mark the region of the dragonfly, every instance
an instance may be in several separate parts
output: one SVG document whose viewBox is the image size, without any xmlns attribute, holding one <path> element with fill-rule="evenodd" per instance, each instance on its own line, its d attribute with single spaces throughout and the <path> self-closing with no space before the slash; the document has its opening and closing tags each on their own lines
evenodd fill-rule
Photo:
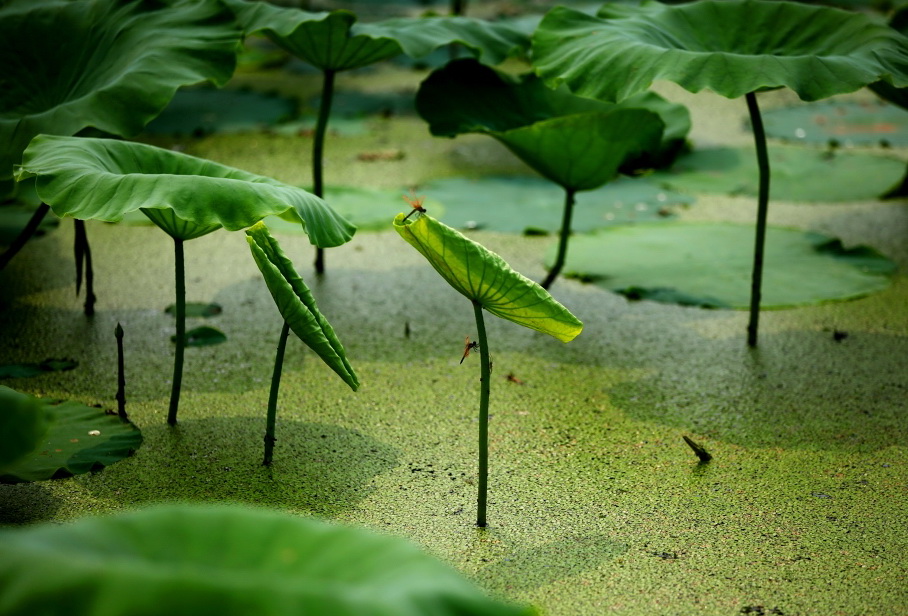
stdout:
<svg viewBox="0 0 908 616">
<path fill-rule="evenodd" d="M 460 361 L 461 365 L 469 355 L 472 350 L 478 350 L 479 346 L 479 343 L 475 341 L 471 342 L 469 336 L 465 336 L 464 349 L 463 355 Z"/>
<path fill-rule="evenodd" d="M 402 195 L 403 200 L 409 204 L 413 209 L 404 217 L 404 221 L 416 212 L 424 213 L 427 211 L 423 206 L 425 196 L 416 196 L 411 189 L 410 195 Z"/>
</svg>

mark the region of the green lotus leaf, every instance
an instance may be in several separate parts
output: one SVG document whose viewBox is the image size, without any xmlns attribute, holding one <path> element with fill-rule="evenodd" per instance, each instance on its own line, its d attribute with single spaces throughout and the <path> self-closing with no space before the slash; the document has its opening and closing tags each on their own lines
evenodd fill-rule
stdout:
<svg viewBox="0 0 908 616">
<path fill-rule="evenodd" d="M 6 386 L 0 386 L 0 473 L 37 447 L 48 430 L 48 417 L 44 406 L 36 398 L 16 391 Z"/>
<path fill-rule="evenodd" d="M 703 0 L 671 6 L 649 1 L 639 6 L 607 4 L 596 17 L 559 6 L 548 13 L 533 36 L 533 62 L 537 73 L 553 86 L 564 83 L 576 94 L 609 100 L 620 100 L 645 89 L 656 79 L 672 80 L 693 93 L 708 88 L 730 99 L 768 88 L 789 87 L 804 100 L 814 100 L 857 90 L 880 79 L 898 86 L 908 85 L 908 41 L 895 31 L 865 15 L 831 8 L 783 1 L 744 0 L 733 2 Z"/>
<path fill-rule="evenodd" d="M 533 610 L 492 600 L 459 573 L 403 539 L 279 512 L 234 505 L 199 505 L 177 504 L 100 517 L 85 517 L 67 525 L 47 524 L 1 531 L 0 550 L 0 611 L 4 614 L 41 614 L 64 613 L 74 616 L 112 614 L 189 616 L 198 614 L 279 616 L 304 614 L 342 616 L 413 616 L 424 614 L 439 616 L 511 616 L 533 614 Z"/>
<path fill-rule="evenodd" d="M 0 472 L 0 483 L 14 483 L 44 480 L 71 476 L 97 470 L 130 456 L 142 443 L 142 433 L 130 422 L 121 420 L 116 414 L 108 414 L 102 409 L 87 406 L 78 402 L 41 399 L 29 397 L 41 406 L 47 419 L 47 429 L 37 445 Z"/>
<path fill-rule="evenodd" d="M 528 328 L 548 334 L 564 342 L 569 342 L 581 332 L 583 324 L 539 285 L 515 271 L 499 256 L 455 230 L 424 213 L 413 219 L 398 213 L 393 222 L 395 230 L 427 259 L 432 266 L 451 286 L 470 300 L 477 302 L 490 313 Z"/>
<path fill-rule="evenodd" d="M 264 177 L 177 152 L 142 144 L 115 140 L 42 135 L 35 138 L 23 155 L 23 161 L 17 171 L 17 179 L 35 176 L 38 195 L 60 216 L 116 222 L 129 212 L 141 209 L 176 239 L 188 239 L 222 226 L 229 230 L 243 229 L 270 215 L 288 215 L 301 220 L 312 244 L 322 247 L 340 246 L 352 237 L 355 227 L 336 213 L 321 199 L 301 189 Z"/>
<path fill-rule="evenodd" d="M 176 0 L 168 3 L 115 0 L 79 0 L 67 2 L 16 2 L 0 9 L 0 135 L 0 179 L 10 177 L 28 143 L 39 133 L 72 135 L 90 126 L 122 137 L 135 135 L 166 106 L 179 87 L 207 80 L 222 86 L 233 74 L 240 34 L 229 11 L 213 0 Z"/>
<path fill-rule="evenodd" d="M 342 71 L 365 66 L 404 53 L 414 57 L 425 56 L 441 46 L 456 42 L 492 63 L 498 63 L 510 55 L 527 46 L 527 38 L 506 26 L 462 17 L 430 17 L 415 19 L 398 18 L 370 24 L 358 24 L 354 13 L 344 10 L 317 13 L 278 7 L 262 2 L 248 2 L 244 0 L 226 0 L 247 34 L 261 32 L 290 53 L 323 70 Z"/>
<path fill-rule="evenodd" d="M 292 263 L 285 255 L 276 239 L 272 237 L 264 223 L 260 222 L 245 231 L 254 258 L 282 316 L 296 335 L 308 346 L 355 391 L 359 386 L 358 377 L 347 359 L 345 350 L 328 321 L 320 312 L 308 287 L 295 270 Z"/>
<path fill-rule="evenodd" d="M 504 75 L 473 60 L 466 59 L 452 62 L 428 77 L 421 86 L 416 99 L 417 110 L 429 124 L 433 135 L 454 136 L 461 133 L 476 132 L 487 134 L 499 140 L 538 173 L 563 187 L 575 190 L 592 190 L 613 179 L 624 162 L 660 150 L 664 123 L 656 113 L 644 109 L 630 108 L 630 104 L 620 106 L 572 95 L 565 89 L 551 90 L 532 74 L 517 79 Z"/>
</svg>

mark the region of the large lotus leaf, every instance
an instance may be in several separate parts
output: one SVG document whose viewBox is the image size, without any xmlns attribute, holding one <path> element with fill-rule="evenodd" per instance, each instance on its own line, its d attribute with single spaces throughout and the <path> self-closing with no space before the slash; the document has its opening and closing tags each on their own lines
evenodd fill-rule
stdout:
<svg viewBox="0 0 908 616">
<path fill-rule="evenodd" d="M 37 447 L 0 471 L 0 483 L 14 483 L 44 480 L 71 476 L 97 470 L 130 456 L 142 443 L 142 434 L 133 424 L 103 410 L 72 401 L 58 401 L 39 399 L 47 418 L 48 428 Z"/>
<path fill-rule="evenodd" d="M 38 195 L 60 216 L 115 222 L 134 210 L 170 209 L 175 224 L 164 229 L 176 237 L 184 231 L 194 238 L 204 228 L 222 226 L 229 230 L 243 229 L 272 214 L 291 215 L 301 220 L 312 244 L 322 247 L 333 247 L 344 243 L 352 237 L 355 227 L 336 213 L 321 199 L 301 189 L 264 177 L 177 152 L 143 144 L 113 140 L 42 135 L 35 138 L 23 155 L 23 161 L 17 172 L 17 179 L 35 176 Z"/>
<path fill-rule="evenodd" d="M 17 3 L 0 9 L 0 140 L 0 179 L 10 177 L 24 150 L 34 136 L 41 133 L 71 135 L 91 126 L 112 134 L 127 136 L 136 134 L 165 107 L 180 86 L 208 80 L 222 86 L 233 74 L 240 34 L 230 13 L 214 0 L 179 0 L 166 3 L 116 0 L 81 0 L 55 3 Z"/>
<path fill-rule="evenodd" d="M 156 615 L 288 616 L 304 614 L 342 616 L 511 616 L 533 614 L 533 610 L 492 600 L 459 573 L 403 539 L 280 512 L 233 505 L 198 505 L 178 504 L 101 517 L 86 517 L 67 525 L 49 524 L 2 531 L 0 546 L 0 612 L 11 615 L 64 613 L 74 616 L 105 614 Z"/>
<path fill-rule="evenodd" d="M 494 315 L 552 336 L 564 342 L 570 341 L 580 333 L 583 326 L 581 322 L 539 285 L 515 271 L 500 257 L 464 235 L 424 213 L 414 219 L 398 214 L 393 223 L 396 231 L 425 257 L 437 272 L 456 290 Z"/>
<path fill-rule="evenodd" d="M 727 223 L 670 223 L 613 227 L 588 235 L 574 237 L 565 267 L 566 272 L 632 298 L 717 308 L 747 308 L 749 303 L 753 231 L 751 226 Z M 845 248 L 840 241 L 818 234 L 794 229 L 771 227 L 767 231 L 762 305 L 766 308 L 780 308 L 856 298 L 884 289 L 890 284 L 890 275 L 895 269 L 893 262 L 868 247 Z"/>
<path fill-rule="evenodd" d="M 617 108 L 643 108 L 658 114 L 665 126 L 661 150 L 676 151 L 686 137 L 691 125 L 689 113 L 683 105 L 674 104 L 651 92 L 642 93 L 623 102 L 619 105 L 573 95 L 566 87 L 548 88 L 535 74 L 529 73 L 516 77 L 495 70 L 470 59 L 455 60 L 435 71 L 422 83 L 416 97 L 417 112 L 429 123 L 432 135 L 452 137 L 462 133 L 479 132 L 499 137 L 503 133 L 549 119 L 582 113 L 611 111 Z"/>
<path fill-rule="evenodd" d="M 489 62 L 497 63 L 518 50 L 527 46 L 527 38 L 506 26 L 460 17 L 430 17 L 415 19 L 393 19 L 371 24 L 357 24 L 355 15 L 351 11 L 342 10 L 314 13 L 291 8 L 281 8 L 262 2 L 248 2 L 244 0 L 226 0 L 247 33 L 261 32 L 290 53 L 324 70 L 341 71 L 362 67 L 404 53 L 414 57 L 427 55 L 439 47 L 455 42 L 460 43 Z"/>
<path fill-rule="evenodd" d="M 0 386 L 0 473 L 37 447 L 48 430 L 48 420 L 45 408 L 36 398 L 16 391 L 6 386 Z"/>
<path fill-rule="evenodd" d="M 296 335 L 307 345 L 355 391 L 359 385 L 358 377 L 347 359 L 345 350 L 328 321 L 320 312 L 310 291 L 264 223 L 259 222 L 246 231 L 248 242 L 255 260 L 282 316 Z"/>
<path fill-rule="evenodd" d="M 533 36 L 533 60 L 537 73 L 551 84 L 565 83 L 577 94 L 616 101 L 648 88 L 655 79 L 672 80 L 693 93 L 708 88 L 731 99 L 763 89 L 787 86 L 805 100 L 816 100 L 836 94 L 854 91 L 881 79 L 899 86 L 908 85 L 908 41 L 892 29 L 864 15 L 831 8 L 782 1 L 746 0 L 740 1 L 703 0 L 673 6 L 650 1 L 638 7 L 627 5 L 605 5 L 597 17 L 559 6 L 548 13 Z"/>
</svg>

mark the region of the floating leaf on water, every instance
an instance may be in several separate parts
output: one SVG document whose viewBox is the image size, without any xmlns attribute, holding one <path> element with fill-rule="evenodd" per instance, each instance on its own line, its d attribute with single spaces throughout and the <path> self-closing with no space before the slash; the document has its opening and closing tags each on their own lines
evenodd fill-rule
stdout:
<svg viewBox="0 0 908 616">
<path fill-rule="evenodd" d="M 186 332 L 186 346 L 193 347 L 210 346 L 226 342 L 227 338 L 225 334 L 215 328 L 206 326 L 202 326 L 190 330 Z M 172 335 L 170 340 L 176 343 L 176 336 Z"/>
</svg>

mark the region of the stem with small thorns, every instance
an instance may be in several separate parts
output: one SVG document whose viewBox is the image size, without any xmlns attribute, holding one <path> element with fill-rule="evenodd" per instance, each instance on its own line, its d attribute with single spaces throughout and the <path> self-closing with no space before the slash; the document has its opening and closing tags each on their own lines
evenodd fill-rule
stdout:
<svg viewBox="0 0 908 616">
<path fill-rule="evenodd" d="M 185 268 L 184 261 L 183 240 L 174 237 L 175 255 L 175 273 L 176 303 L 175 307 L 176 319 L 176 345 L 171 395 L 167 423 L 172 426 L 176 425 L 182 377 L 186 337 L 185 330 Z"/>
<path fill-rule="evenodd" d="M 290 329 L 289 323 L 285 319 L 280 335 L 275 360 L 267 410 L 266 429 L 264 440 L 264 452 L 263 465 L 268 466 L 272 463 L 274 447 L 276 440 L 275 432 L 278 397 L 284 356 Z"/>
<path fill-rule="evenodd" d="M 750 347 L 757 347 L 757 342 L 761 296 L 762 276 L 768 207 L 770 176 L 770 169 L 764 128 L 755 93 L 751 92 L 745 95 L 753 132 L 759 173 L 758 196 L 758 204 L 752 277 L 750 311 L 747 342 Z"/>
<path fill-rule="evenodd" d="M 75 233 L 74 248 L 76 263 L 76 290 L 78 296 L 81 286 L 84 269 L 84 275 L 86 290 L 86 296 L 84 306 L 84 314 L 91 317 L 94 313 L 94 306 L 96 298 L 93 291 L 93 271 L 91 251 L 87 236 L 84 220 L 75 219 Z"/>
<path fill-rule="evenodd" d="M 562 270 L 566 259 L 567 247 L 571 232 L 571 224 L 573 209 L 575 202 L 575 190 L 570 188 L 565 188 L 565 203 L 563 213 L 563 217 L 559 240 L 557 255 L 554 263 L 552 267 L 545 278 L 540 284 L 544 289 L 548 289 Z"/>
<path fill-rule="evenodd" d="M 487 494 L 488 476 L 488 433 L 490 385 L 491 371 L 490 358 L 481 304 L 477 300 L 472 300 L 477 327 L 481 370 L 480 387 L 479 429 L 478 475 L 477 488 L 477 527 L 486 527 Z"/>
<path fill-rule="evenodd" d="M 314 135 L 312 161 L 313 179 L 313 193 L 320 198 L 324 197 L 323 178 L 323 168 L 324 142 L 332 104 L 336 70 L 324 69 L 323 74 L 323 84 L 317 121 Z M 317 274 L 322 274 L 324 270 L 324 249 L 317 246 L 314 266 Z"/>
<path fill-rule="evenodd" d="M 126 403 L 125 392 L 125 365 L 123 344 L 124 330 L 118 321 L 115 331 L 115 335 L 117 342 L 117 354 L 118 360 L 117 364 L 118 370 L 118 383 L 116 397 L 118 405 L 118 417 L 125 422 L 128 418 L 125 408 Z"/>
</svg>

